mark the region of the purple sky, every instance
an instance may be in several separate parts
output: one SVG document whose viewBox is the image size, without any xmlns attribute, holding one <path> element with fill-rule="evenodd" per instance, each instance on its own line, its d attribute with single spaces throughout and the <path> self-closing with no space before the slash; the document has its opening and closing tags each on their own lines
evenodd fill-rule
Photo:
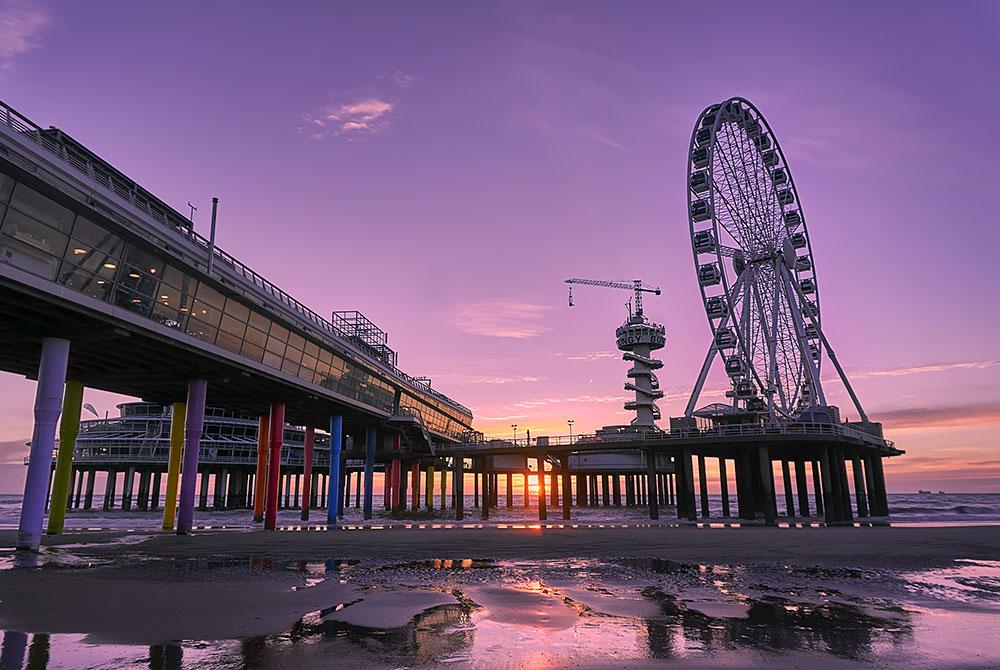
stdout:
<svg viewBox="0 0 1000 670">
<path fill-rule="evenodd" d="M 624 318 L 625 293 L 579 288 L 574 309 L 566 308 L 566 276 L 645 280 L 665 289 L 647 305 L 648 316 L 667 325 L 664 416 L 681 413 L 710 336 L 692 268 L 684 184 L 690 129 L 703 107 L 735 94 L 749 98 L 763 111 L 781 142 L 803 201 L 817 262 L 825 329 L 868 410 L 909 455 L 891 464 L 889 487 L 1000 491 L 1000 321 L 994 264 L 1000 252 L 995 225 L 1000 199 L 996 178 L 1000 5 L 993 3 L 714 3 L 495 3 L 299 3 L 293 13 L 280 3 L 38 2 L 0 5 L 0 97 L 40 124 L 62 127 L 184 213 L 188 199 L 200 206 L 195 225 L 206 228 L 212 195 L 220 196 L 219 244 L 319 312 L 358 308 L 388 331 L 404 371 L 434 377 L 435 386 L 474 409 L 480 430 L 509 434 L 511 422 L 538 434 L 564 432 L 569 417 L 579 432 L 628 420 L 622 408 L 625 365 L 614 352 L 613 328 Z M 19 490 L 35 384 L 0 372 L 0 490 Z M 114 412 L 115 396 L 88 391 L 87 401 Z M 846 396 L 834 385 L 827 395 L 846 408 Z"/>
</svg>

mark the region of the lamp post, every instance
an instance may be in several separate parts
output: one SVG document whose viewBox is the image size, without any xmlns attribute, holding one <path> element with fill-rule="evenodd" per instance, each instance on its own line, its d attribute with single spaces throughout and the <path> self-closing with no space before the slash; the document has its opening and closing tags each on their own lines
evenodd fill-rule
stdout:
<svg viewBox="0 0 1000 670">
<path fill-rule="evenodd" d="M 573 434 L 572 432 L 574 421 L 573 419 L 568 419 L 567 422 L 569 429 L 569 434 L 570 442 L 572 445 L 573 438 Z"/>
<path fill-rule="evenodd" d="M 516 442 L 517 424 L 511 424 L 511 427 L 513 431 L 513 441 L 516 446 Z"/>
</svg>

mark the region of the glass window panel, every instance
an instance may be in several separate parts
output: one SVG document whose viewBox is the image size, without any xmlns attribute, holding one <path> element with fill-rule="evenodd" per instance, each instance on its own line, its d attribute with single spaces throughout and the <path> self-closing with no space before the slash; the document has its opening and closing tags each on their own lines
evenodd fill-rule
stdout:
<svg viewBox="0 0 1000 670">
<path fill-rule="evenodd" d="M 282 357 L 270 351 L 265 351 L 264 353 L 263 362 L 264 364 L 276 369 L 280 369 L 283 361 Z"/>
<path fill-rule="evenodd" d="M 296 333 L 290 332 L 288 339 L 288 345 L 300 351 L 304 350 L 305 342 L 304 338 Z"/>
<path fill-rule="evenodd" d="M 263 349 L 267 341 L 267 335 L 253 327 L 248 327 L 246 331 L 245 340 L 256 346 Z"/>
<path fill-rule="evenodd" d="M 313 371 L 315 371 L 318 365 L 318 361 L 313 357 L 307 354 L 304 354 L 301 362 L 302 366 L 306 367 Z"/>
<path fill-rule="evenodd" d="M 236 300 L 230 298 L 226 300 L 225 314 L 243 323 L 247 322 L 250 312 L 250 308 Z"/>
<path fill-rule="evenodd" d="M 111 252 L 120 257 L 124 243 L 118 236 L 83 217 L 78 215 L 73 226 L 72 237 L 89 247 L 97 247 Z"/>
<path fill-rule="evenodd" d="M 290 361 L 296 366 L 296 370 L 301 361 L 302 357 L 302 352 L 299 351 L 290 347 L 288 347 L 285 352 L 284 357 L 286 361 Z"/>
<path fill-rule="evenodd" d="M 265 334 L 269 331 L 271 324 L 270 320 L 262 314 L 253 310 L 250 315 L 249 322 L 250 325 L 265 333 Z"/>
<path fill-rule="evenodd" d="M 73 211 L 59 204 L 24 184 L 19 182 L 14 189 L 11 200 L 11 204 L 40 221 L 44 222 L 64 233 L 69 233 L 75 215 Z"/>
<path fill-rule="evenodd" d="M 288 340 L 289 332 L 286 328 L 276 323 L 272 323 L 270 331 L 270 336 L 279 340 L 283 343 L 286 343 Z"/>
<path fill-rule="evenodd" d="M 159 278 L 163 273 L 163 263 L 160 259 L 149 253 L 135 246 L 130 244 L 127 248 L 124 259 L 125 263 L 139 272 Z"/>
<path fill-rule="evenodd" d="M 326 364 L 331 364 L 333 360 L 333 356 L 332 352 L 326 349 L 321 349 L 318 357 L 320 361 Z"/>
<path fill-rule="evenodd" d="M 198 286 L 196 295 L 199 301 L 211 306 L 221 312 L 225 304 L 225 297 L 213 288 L 202 282 Z"/>
<path fill-rule="evenodd" d="M 216 327 L 218 326 L 221 319 L 222 314 L 221 310 L 210 304 L 201 301 L 200 297 L 194 301 L 192 315 L 204 322 Z M 201 296 L 201 286 L 197 295 Z"/>
<path fill-rule="evenodd" d="M 65 262 L 75 265 L 89 272 L 100 274 L 108 278 L 114 278 L 117 268 L 120 263 L 119 258 L 110 252 L 87 245 L 71 237 L 63 258 Z"/>
<path fill-rule="evenodd" d="M 220 331 L 223 331 L 242 340 L 244 336 L 247 326 L 241 321 L 232 317 L 228 314 L 223 314 L 220 324 Z"/>
<path fill-rule="evenodd" d="M 284 340 L 271 336 L 269 336 L 267 342 L 266 349 L 270 352 L 282 357 L 283 357 L 286 345 Z"/>
<path fill-rule="evenodd" d="M 13 209 L 8 208 L 2 227 L 3 234 L 8 236 L 51 256 L 62 257 L 66 249 L 68 238 L 65 234 L 60 232 Z"/>
<path fill-rule="evenodd" d="M 58 282 L 72 289 L 107 302 L 111 287 L 111 282 L 100 276 L 85 271 L 63 262 L 59 275 Z"/>
<path fill-rule="evenodd" d="M 154 305 L 152 312 L 152 317 L 155 321 L 172 328 L 183 329 L 187 318 L 187 314 L 179 309 L 175 300 L 161 300 L 163 293 L 160 294 Z"/>
<path fill-rule="evenodd" d="M 294 361 L 286 358 L 283 362 L 281 369 L 285 372 L 292 374 L 297 376 L 300 365 Z"/>
<path fill-rule="evenodd" d="M 210 343 L 214 342 L 217 332 L 216 328 L 197 319 L 189 317 L 185 330 L 187 334 Z"/>
<path fill-rule="evenodd" d="M 115 305 L 145 316 L 149 316 L 152 309 L 153 302 L 151 297 L 136 292 L 123 287 L 116 288 L 113 301 Z"/>
<path fill-rule="evenodd" d="M 187 280 L 189 284 L 193 282 L 193 280 L 181 270 L 168 264 L 164 266 L 162 280 L 167 283 L 176 288 L 182 288 L 185 280 Z M 189 290 L 193 291 L 197 288 L 194 286 L 188 286 Z"/>
<path fill-rule="evenodd" d="M 242 347 L 242 354 L 247 357 L 257 362 L 261 362 L 265 351 L 260 347 L 247 341 L 244 341 Z"/>
<path fill-rule="evenodd" d="M 316 343 L 307 340 L 305 345 L 304 352 L 314 358 L 318 358 L 320 349 Z"/>
<path fill-rule="evenodd" d="M 119 285 L 132 291 L 151 297 L 156 295 L 160 282 L 153 276 L 143 273 L 136 268 L 126 264 L 118 280 Z"/>
<path fill-rule="evenodd" d="M 235 336 L 221 330 L 220 329 L 216 342 L 217 345 L 232 352 L 237 353 L 241 353 L 242 342 L 241 338 Z"/>
</svg>

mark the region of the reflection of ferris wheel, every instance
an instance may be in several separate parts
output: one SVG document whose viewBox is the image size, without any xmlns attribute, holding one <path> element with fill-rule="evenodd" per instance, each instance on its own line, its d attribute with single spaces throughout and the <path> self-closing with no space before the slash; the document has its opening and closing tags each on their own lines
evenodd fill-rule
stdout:
<svg viewBox="0 0 1000 670">
<path fill-rule="evenodd" d="M 694 125 L 688 160 L 688 205 L 693 253 L 704 304 L 714 338 L 687 410 L 690 416 L 714 358 L 718 354 L 732 383 L 733 407 L 788 418 L 798 418 L 805 410 L 827 405 L 819 375 L 824 346 L 863 418 L 863 412 L 820 328 L 819 290 L 809 235 L 792 175 L 775 136 L 760 112 L 746 99 L 733 98 L 705 109 Z"/>
</svg>

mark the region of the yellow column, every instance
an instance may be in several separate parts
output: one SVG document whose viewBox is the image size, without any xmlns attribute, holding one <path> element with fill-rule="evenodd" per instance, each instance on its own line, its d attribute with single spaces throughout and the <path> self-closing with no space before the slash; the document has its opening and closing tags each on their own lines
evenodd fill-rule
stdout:
<svg viewBox="0 0 1000 670">
<path fill-rule="evenodd" d="M 167 477 L 162 527 L 165 530 L 173 530 L 176 510 L 179 474 L 180 470 L 184 444 L 186 407 L 185 403 L 173 403 L 171 411 L 170 445 L 169 452 Z"/>
<path fill-rule="evenodd" d="M 78 381 L 66 381 L 65 386 L 57 461 L 53 479 L 47 534 L 60 534 L 63 530 L 72 472 L 72 463 L 80 421 L 83 390 L 83 384 Z"/>
</svg>

